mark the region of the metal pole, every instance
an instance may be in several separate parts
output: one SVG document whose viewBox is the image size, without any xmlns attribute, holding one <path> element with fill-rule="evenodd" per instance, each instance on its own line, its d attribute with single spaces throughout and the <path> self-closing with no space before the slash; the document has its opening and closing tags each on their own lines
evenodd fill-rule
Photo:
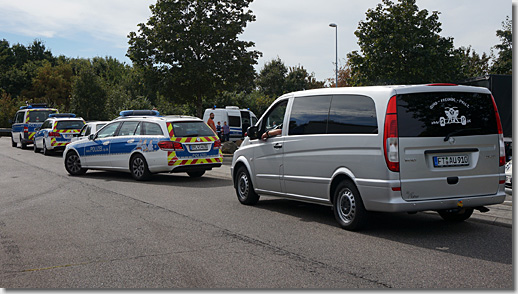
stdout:
<svg viewBox="0 0 518 294">
<path fill-rule="evenodd" d="M 337 88 L 338 86 L 338 67 L 337 62 L 338 58 L 338 54 L 337 31 L 337 25 L 333 23 L 329 24 L 330 27 L 334 27 L 335 29 L 335 84 Z"/>
</svg>

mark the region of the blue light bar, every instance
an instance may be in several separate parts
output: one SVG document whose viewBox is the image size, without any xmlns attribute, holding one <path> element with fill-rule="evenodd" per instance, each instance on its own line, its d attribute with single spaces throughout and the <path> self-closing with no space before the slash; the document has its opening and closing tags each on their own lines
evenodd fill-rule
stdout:
<svg viewBox="0 0 518 294">
<path fill-rule="evenodd" d="M 154 110 L 125 110 L 120 112 L 120 116 L 124 117 L 133 116 L 158 116 L 160 115 L 158 111 Z"/>
<path fill-rule="evenodd" d="M 75 114 L 71 113 L 54 113 L 49 115 L 49 118 L 75 118 L 76 116 Z"/>
</svg>

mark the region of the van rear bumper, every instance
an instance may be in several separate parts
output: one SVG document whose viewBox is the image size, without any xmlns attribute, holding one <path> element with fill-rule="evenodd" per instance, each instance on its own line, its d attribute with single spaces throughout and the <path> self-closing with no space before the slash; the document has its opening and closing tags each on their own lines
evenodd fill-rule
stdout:
<svg viewBox="0 0 518 294">
<path fill-rule="evenodd" d="M 506 196 L 504 191 L 500 191 L 496 194 L 490 195 L 483 195 L 464 197 L 442 199 L 415 201 L 406 201 L 400 197 L 391 197 L 388 201 L 370 200 L 364 200 L 365 208 L 370 211 L 389 212 L 414 212 L 432 210 L 440 210 L 457 208 L 461 205 L 464 207 L 475 207 L 491 205 L 503 203 Z"/>
</svg>

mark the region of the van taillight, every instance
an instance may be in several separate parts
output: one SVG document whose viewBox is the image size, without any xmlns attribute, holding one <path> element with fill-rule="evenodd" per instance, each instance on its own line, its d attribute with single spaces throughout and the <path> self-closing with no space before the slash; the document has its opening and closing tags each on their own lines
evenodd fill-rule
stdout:
<svg viewBox="0 0 518 294">
<path fill-rule="evenodd" d="M 495 113 L 495 116 L 497 121 L 497 125 L 499 137 L 499 166 L 504 166 L 506 162 L 505 157 L 505 147 L 503 135 L 503 130 L 498 110 L 494 97 L 491 95 Z"/>
<path fill-rule="evenodd" d="M 161 150 L 172 151 L 184 151 L 183 146 L 182 144 L 178 142 L 168 141 L 160 141 L 158 144 L 158 145 Z"/>
<path fill-rule="evenodd" d="M 26 126 L 24 126 L 24 133 L 28 133 L 28 127 Z"/>
<path fill-rule="evenodd" d="M 385 117 L 384 136 L 383 140 L 384 144 L 384 153 L 386 162 L 388 169 L 394 172 L 399 172 L 399 160 L 398 137 L 398 130 L 397 111 L 396 96 L 393 96 L 389 101 Z"/>
</svg>

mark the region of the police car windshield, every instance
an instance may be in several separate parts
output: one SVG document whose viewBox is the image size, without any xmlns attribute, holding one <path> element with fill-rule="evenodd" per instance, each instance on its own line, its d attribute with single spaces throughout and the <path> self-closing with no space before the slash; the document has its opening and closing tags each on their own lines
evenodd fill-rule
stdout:
<svg viewBox="0 0 518 294">
<path fill-rule="evenodd" d="M 56 113 L 56 110 L 40 110 L 36 111 L 30 111 L 29 114 L 29 122 L 42 122 L 46 120 L 50 114 L 55 113 Z"/>
<path fill-rule="evenodd" d="M 173 127 L 174 137 L 200 137 L 215 136 L 214 132 L 204 122 L 198 121 L 193 122 L 176 122 L 172 123 Z"/>
<path fill-rule="evenodd" d="M 78 130 L 82 128 L 84 124 L 84 122 L 82 121 L 76 120 L 78 121 L 61 121 L 57 122 L 56 129 L 59 130 L 65 130 L 78 129 Z"/>
</svg>

